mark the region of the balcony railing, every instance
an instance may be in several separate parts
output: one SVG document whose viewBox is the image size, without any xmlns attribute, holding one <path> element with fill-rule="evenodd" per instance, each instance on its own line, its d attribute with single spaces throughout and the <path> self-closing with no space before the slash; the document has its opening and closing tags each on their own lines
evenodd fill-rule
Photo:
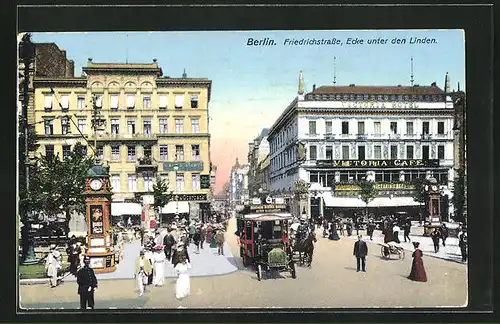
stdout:
<svg viewBox="0 0 500 324">
<path fill-rule="evenodd" d="M 155 169 L 157 168 L 157 164 L 155 160 L 150 156 L 144 156 L 136 160 L 136 168 L 141 169 Z"/>
<path fill-rule="evenodd" d="M 363 133 L 358 133 L 357 135 L 357 139 L 360 140 L 366 140 L 367 138 L 367 134 Z"/>
<path fill-rule="evenodd" d="M 421 139 L 424 140 L 431 140 L 431 134 L 421 134 Z"/>
</svg>

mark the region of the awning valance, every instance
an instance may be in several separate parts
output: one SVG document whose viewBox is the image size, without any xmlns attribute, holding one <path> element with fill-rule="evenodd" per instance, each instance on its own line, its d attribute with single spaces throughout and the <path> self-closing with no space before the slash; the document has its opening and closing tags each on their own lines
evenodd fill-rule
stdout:
<svg viewBox="0 0 500 324">
<path fill-rule="evenodd" d="M 142 213 L 142 208 L 140 204 L 136 203 L 115 202 L 111 202 L 111 215 L 113 216 L 130 215 L 141 215 Z"/>
<path fill-rule="evenodd" d="M 366 207 L 366 205 L 361 199 L 354 197 L 334 197 L 331 192 L 324 192 L 322 195 L 326 207 L 349 207 L 351 208 Z M 412 197 L 395 197 L 391 198 L 387 197 L 375 197 L 368 205 L 368 207 L 387 207 L 410 206 L 417 206 L 420 204 L 414 201 Z"/>
<path fill-rule="evenodd" d="M 180 214 L 189 213 L 189 203 L 185 201 L 179 201 L 177 202 L 173 201 L 169 201 L 166 206 L 162 207 L 161 212 L 163 214 L 173 214 L 178 213 Z"/>
</svg>

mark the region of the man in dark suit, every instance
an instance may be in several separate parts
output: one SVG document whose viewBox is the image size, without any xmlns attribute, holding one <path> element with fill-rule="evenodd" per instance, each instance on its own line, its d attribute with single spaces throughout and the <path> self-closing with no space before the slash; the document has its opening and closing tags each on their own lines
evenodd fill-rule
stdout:
<svg viewBox="0 0 500 324">
<path fill-rule="evenodd" d="M 93 269 L 89 267 L 90 259 L 87 255 L 84 260 L 84 266 L 78 271 L 77 275 L 78 293 L 80 296 L 80 309 L 85 310 L 87 309 L 87 302 L 89 308 L 94 309 L 94 291 L 97 287 L 97 279 Z"/>
<path fill-rule="evenodd" d="M 361 270 L 366 273 L 366 257 L 368 252 L 367 243 L 362 240 L 362 236 L 358 234 L 358 241 L 355 242 L 354 246 L 353 255 L 356 257 L 357 261 L 357 272 L 361 271 L 360 270 L 360 262 L 361 264 Z"/>
</svg>

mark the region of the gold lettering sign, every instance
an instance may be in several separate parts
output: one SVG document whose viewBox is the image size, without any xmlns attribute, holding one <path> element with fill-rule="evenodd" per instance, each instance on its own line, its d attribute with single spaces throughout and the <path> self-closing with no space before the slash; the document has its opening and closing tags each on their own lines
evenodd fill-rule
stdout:
<svg viewBox="0 0 500 324">
<path fill-rule="evenodd" d="M 429 160 L 422 160 L 412 159 L 408 160 L 397 159 L 393 160 L 317 160 L 317 166 L 322 167 L 345 168 L 368 168 L 372 167 L 379 168 L 404 168 L 427 167 L 439 167 L 439 160 L 435 159 Z"/>
<path fill-rule="evenodd" d="M 418 108 L 419 104 L 416 102 L 393 102 L 371 101 L 341 101 L 342 108 L 375 108 L 373 109 L 380 108 L 394 108 L 405 109 Z"/>
</svg>

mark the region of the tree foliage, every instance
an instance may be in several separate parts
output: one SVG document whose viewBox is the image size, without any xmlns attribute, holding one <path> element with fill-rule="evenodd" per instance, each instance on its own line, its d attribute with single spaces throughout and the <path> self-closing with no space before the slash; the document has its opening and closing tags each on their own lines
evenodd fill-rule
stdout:
<svg viewBox="0 0 500 324">
<path fill-rule="evenodd" d="M 420 177 L 412 180 L 413 189 L 412 192 L 412 197 L 414 201 L 419 203 L 422 204 L 426 202 L 426 198 L 425 185 L 427 184 L 427 180 L 424 178 L 420 178 Z"/>
<path fill-rule="evenodd" d="M 171 199 L 171 194 L 172 194 L 171 190 L 169 193 L 169 181 L 164 179 L 159 176 L 157 176 L 156 181 L 153 185 L 154 207 L 157 208 L 165 206 Z"/>
<path fill-rule="evenodd" d="M 373 181 L 365 180 L 363 180 L 359 182 L 360 191 L 359 194 L 361 198 L 362 201 L 367 205 L 377 196 L 378 192 Z"/>
<path fill-rule="evenodd" d="M 311 185 L 309 182 L 302 180 L 296 180 L 294 184 L 294 194 L 299 198 L 307 194 L 309 189 Z"/>
<path fill-rule="evenodd" d="M 38 158 L 36 164 L 30 174 L 30 189 L 26 196 L 21 200 L 21 204 L 34 213 L 42 213 L 49 217 L 53 217 L 64 212 L 65 218 L 65 230 L 69 232 L 69 222 L 73 211 L 85 214 L 85 198 L 84 194 L 86 173 L 95 163 L 95 157 L 87 155 L 81 144 L 77 143 L 73 148 L 68 156 L 61 160 L 58 155 L 52 156 L 42 156 Z"/>
</svg>

